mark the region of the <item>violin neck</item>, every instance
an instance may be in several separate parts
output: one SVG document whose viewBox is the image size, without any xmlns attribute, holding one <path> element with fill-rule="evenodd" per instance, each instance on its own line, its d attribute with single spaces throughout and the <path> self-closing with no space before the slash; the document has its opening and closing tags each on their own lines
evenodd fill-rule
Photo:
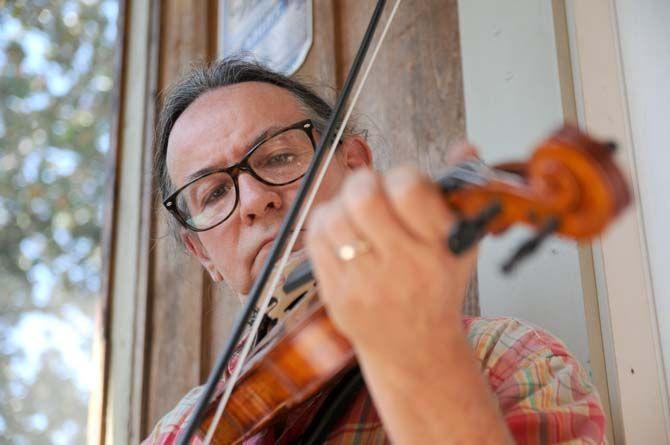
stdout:
<svg viewBox="0 0 670 445">
<path fill-rule="evenodd" d="M 505 164 L 495 168 L 490 167 L 478 158 L 473 158 L 464 162 L 447 168 L 438 178 L 436 182 L 445 194 L 449 194 L 468 186 L 483 186 L 494 181 L 498 182 L 509 183 L 510 185 L 517 186 L 524 182 L 523 177 L 523 171 L 519 169 L 510 167 L 516 164 Z"/>
</svg>

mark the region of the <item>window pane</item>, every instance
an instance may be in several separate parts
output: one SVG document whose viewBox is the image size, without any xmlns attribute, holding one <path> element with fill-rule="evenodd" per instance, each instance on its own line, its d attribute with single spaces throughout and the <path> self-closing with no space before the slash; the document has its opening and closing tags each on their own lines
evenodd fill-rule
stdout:
<svg viewBox="0 0 670 445">
<path fill-rule="evenodd" d="M 106 155 L 109 148 L 111 109 L 110 100 L 114 87 L 113 64 L 115 59 L 118 5 L 116 0 L 0 0 L 0 443 L 59 444 L 85 443 L 88 404 L 98 371 L 91 358 L 94 318 L 101 292 L 100 238 L 106 183 Z"/>
</svg>

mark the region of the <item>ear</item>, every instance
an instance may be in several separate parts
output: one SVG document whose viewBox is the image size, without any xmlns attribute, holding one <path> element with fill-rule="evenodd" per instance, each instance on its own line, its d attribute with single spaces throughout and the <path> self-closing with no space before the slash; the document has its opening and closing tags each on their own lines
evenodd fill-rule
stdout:
<svg viewBox="0 0 670 445">
<path fill-rule="evenodd" d="M 339 151 L 341 156 L 342 161 L 346 167 L 352 170 L 360 168 L 372 168 L 373 160 L 372 151 L 366 140 L 361 136 L 358 135 L 344 139 L 343 138 L 342 146 Z"/>
<path fill-rule="evenodd" d="M 181 230 L 180 235 L 182 241 L 190 253 L 198 259 L 201 264 L 208 272 L 214 282 L 220 282 L 224 280 L 221 274 L 214 265 L 196 233 L 184 230 Z"/>
</svg>

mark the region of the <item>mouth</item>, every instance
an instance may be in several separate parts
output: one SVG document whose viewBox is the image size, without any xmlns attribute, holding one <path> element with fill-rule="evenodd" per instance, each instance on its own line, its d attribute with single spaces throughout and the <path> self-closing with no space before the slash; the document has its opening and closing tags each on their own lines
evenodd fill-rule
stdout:
<svg viewBox="0 0 670 445">
<path fill-rule="evenodd" d="M 265 262 L 269 255 L 271 249 L 278 234 L 274 234 L 274 235 L 266 239 L 260 243 L 254 259 L 254 265 L 253 269 L 259 270 Z M 292 252 L 303 248 L 303 244 L 302 237 L 306 229 L 302 229 L 292 249 Z"/>
<path fill-rule="evenodd" d="M 274 236 L 269 239 L 261 243 L 256 254 L 256 259 L 257 259 L 263 254 L 269 253 L 270 250 L 273 245 L 275 240 L 275 236 Z"/>
</svg>

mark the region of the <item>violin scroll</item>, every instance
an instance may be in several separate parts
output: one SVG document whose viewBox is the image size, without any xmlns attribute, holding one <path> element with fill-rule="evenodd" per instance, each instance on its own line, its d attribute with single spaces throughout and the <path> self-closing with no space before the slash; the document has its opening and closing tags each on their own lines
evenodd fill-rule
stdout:
<svg viewBox="0 0 670 445">
<path fill-rule="evenodd" d="M 500 234 L 516 223 L 532 226 L 538 233 L 517 250 L 503 268 L 505 272 L 511 271 L 518 261 L 531 253 L 552 233 L 580 241 L 587 240 L 599 235 L 630 202 L 630 194 L 623 175 L 613 161 L 613 143 L 597 141 L 574 127 L 566 125 L 555 132 L 538 147 L 526 163 L 502 164 L 492 169 L 476 171 L 470 180 L 461 180 L 456 188 L 449 178 L 438 181 L 445 194 L 445 201 L 461 218 L 450 235 L 448 244 L 453 253 L 460 253 L 473 245 L 487 233 Z"/>
</svg>

